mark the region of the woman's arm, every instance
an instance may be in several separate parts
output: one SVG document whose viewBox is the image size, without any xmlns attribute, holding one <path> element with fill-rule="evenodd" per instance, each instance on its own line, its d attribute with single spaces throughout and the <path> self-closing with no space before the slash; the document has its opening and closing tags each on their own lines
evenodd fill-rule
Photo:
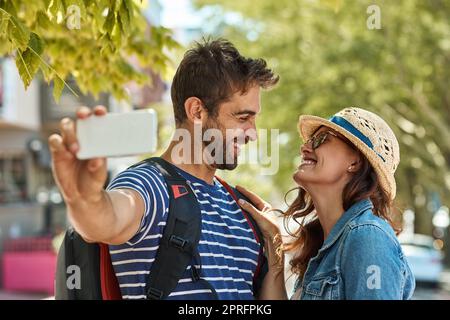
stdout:
<svg viewBox="0 0 450 320">
<path fill-rule="evenodd" d="M 284 254 L 280 258 L 277 253 L 277 249 L 281 244 L 281 236 L 275 236 L 275 238 L 279 238 L 280 240 L 269 241 L 271 239 L 265 239 L 265 248 L 269 266 L 268 271 L 263 281 L 261 292 L 258 299 L 263 300 L 288 300 L 285 284 L 284 269 Z"/>
<path fill-rule="evenodd" d="M 354 227 L 349 233 L 345 241 L 341 258 L 341 270 L 345 285 L 344 289 L 345 295 L 345 299 L 354 300 L 403 300 L 405 291 L 406 275 L 405 265 L 402 262 L 399 255 L 399 249 L 395 242 L 388 233 L 378 226 L 370 224 L 363 225 Z"/>
<path fill-rule="evenodd" d="M 236 185 L 236 188 L 252 202 L 255 206 L 240 198 L 239 203 L 246 212 L 250 213 L 260 228 L 264 238 L 265 250 L 268 266 L 268 271 L 264 279 L 259 297 L 260 300 L 288 300 L 285 286 L 284 269 L 284 254 L 279 255 L 278 251 L 282 243 L 280 231 L 276 223 L 267 216 L 272 209 L 271 206 L 254 193 L 249 191 L 242 187 Z"/>
</svg>

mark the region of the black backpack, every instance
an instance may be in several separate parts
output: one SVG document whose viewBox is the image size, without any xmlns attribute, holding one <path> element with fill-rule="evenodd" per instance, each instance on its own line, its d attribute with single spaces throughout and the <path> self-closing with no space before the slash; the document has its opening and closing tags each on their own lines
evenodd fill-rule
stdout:
<svg viewBox="0 0 450 320">
<path fill-rule="evenodd" d="M 169 210 L 167 223 L 161 239 L 158 251 L 146 284 L 147 299 L 155 300 L 164 299 L 174 290 L 187 267 L 191 265 L 192 277 L 193 281 L 203 281 L 217 298 L 214 288 L 205 280 L 200 277 L 201 271 L 196 268 L 193 262 L 198 256 L 197 248 L 201 232 L 201 212 L 195 195 L 185 179 L 178 173 L 173 165 L 158 157 L 154 157 L 142 161 L 130 167 L 131 169 L 144 163 L 149 163 L 157 167 L 162 174 L 168 187 L 169 199 Z M 122 299 L 120 290 L 111 261 L 108 245 L 100 243 L 88 243 L 71 227 L 66 232 L 63 243 L 58 253 L 55 286 L 55 300 L 115 300 Z M 267 271 L 267 261 L 263 251 L 264 247 L 263 239 L 260 229 L 249 213 L 242 211 L 248 222 L 260 247 L 258 265 L 253 278 L 253 294 L 257 298 L 264 278 Z M 249 200 L 221 179 L 216 177 L 233 197 L 236 202 L 239 197 Z"/>
</svg>

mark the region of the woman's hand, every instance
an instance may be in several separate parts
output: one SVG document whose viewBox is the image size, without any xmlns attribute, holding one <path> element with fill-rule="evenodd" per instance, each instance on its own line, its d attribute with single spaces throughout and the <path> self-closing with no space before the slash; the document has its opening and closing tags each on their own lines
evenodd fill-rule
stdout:
<svg viewBox="0 0 450 320">
<path fill-rule="evenodd" d="M 254 205 L 242 199 L 239 200 L 239 204 L 246 212 L 250 213 L 258 225 L 265 239 L 269 240 L 273 240 L 274 237 L 280 234 L 279 228 L 277 224 L 273 218 L 269 217 L 269 212 L 272 211 L 272 206 L 257 195 L 241 186 L 236 186 L 236 189 L 248 198 Z"/>
<path fill-rule="evenodd" d="M 287 296 L 284 277 L 284 254 L 279 255 L 278 249 L 282 244 L 279 228 L 273 217 L 269 217 L 270 211 L 272 211 L 271 205 L 252 192 L 240 186 L 236 186 L 237 190 L 247 197 L 254 205 L 253 205 L 242 199 L 238 200 L 241 207 L 252 216 L 260 228 L 264 238 L 265 238 L 265 254 L 267 258 L 268 266 L 268 271 L 264 279 L 258 299 L 265 300 L 287 300 Z"/>
</svg>

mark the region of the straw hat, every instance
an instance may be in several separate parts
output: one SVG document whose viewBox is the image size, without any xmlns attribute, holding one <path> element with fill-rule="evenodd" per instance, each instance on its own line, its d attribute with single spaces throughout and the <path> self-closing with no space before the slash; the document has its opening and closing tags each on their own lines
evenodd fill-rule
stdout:
<svg viewBox="0 0 450 320">
<path fill-rule="evenodd" d="M 357 147 L 365 156 L 371 164 L 378 176 L 381 186 L 389 195 L 392 200 L 396 197 L 396 184 L 394 174 L 399 163 L 400 157 L 399 144 L 392 130 L 385 121 L 376 114 L 360 108 L 350 107 L 342 110 L 327 120 L 319 117 L 308 115 L 304 115 L 300 116 L 298 126 L 302 137 L 306 142 L 316 130 L 321 126 L 325 126 L 330 128 L 343 135 Z"/>
</svg>

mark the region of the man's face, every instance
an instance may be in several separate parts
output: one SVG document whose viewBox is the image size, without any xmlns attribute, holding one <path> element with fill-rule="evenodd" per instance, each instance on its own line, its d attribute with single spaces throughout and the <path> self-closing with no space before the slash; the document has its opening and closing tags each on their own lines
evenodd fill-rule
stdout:
<svg viewBox="0 0 450 320">
<path fill-rule="evenodd" d="M 212 155 L 217 161 L 211 161 L 211 166 L 217 169 L 234 170 L 237 166 L 241 145 L 248 143 L 250 140 L 254 141 L 257 139 L 256 130 L 256 118 L 259 114 L 261 109 L 260 102 L 260 87 L 256 85 L 249 88 L 249 90 L 243 95 L 239 92 L 235 93 L 230 100 L 219 105 L 218 113 L 216 117 L 209 116 L 206 122 L 203 126 L 203 132 L 209 129 L 217 129 L 221 131 L 222 141 L 207 141 L 203 143 L 206 148 L 212 143 L 219 147 L 221 154 L 216 155 L 217 150 L 212 150 Z"/>
</svg>

